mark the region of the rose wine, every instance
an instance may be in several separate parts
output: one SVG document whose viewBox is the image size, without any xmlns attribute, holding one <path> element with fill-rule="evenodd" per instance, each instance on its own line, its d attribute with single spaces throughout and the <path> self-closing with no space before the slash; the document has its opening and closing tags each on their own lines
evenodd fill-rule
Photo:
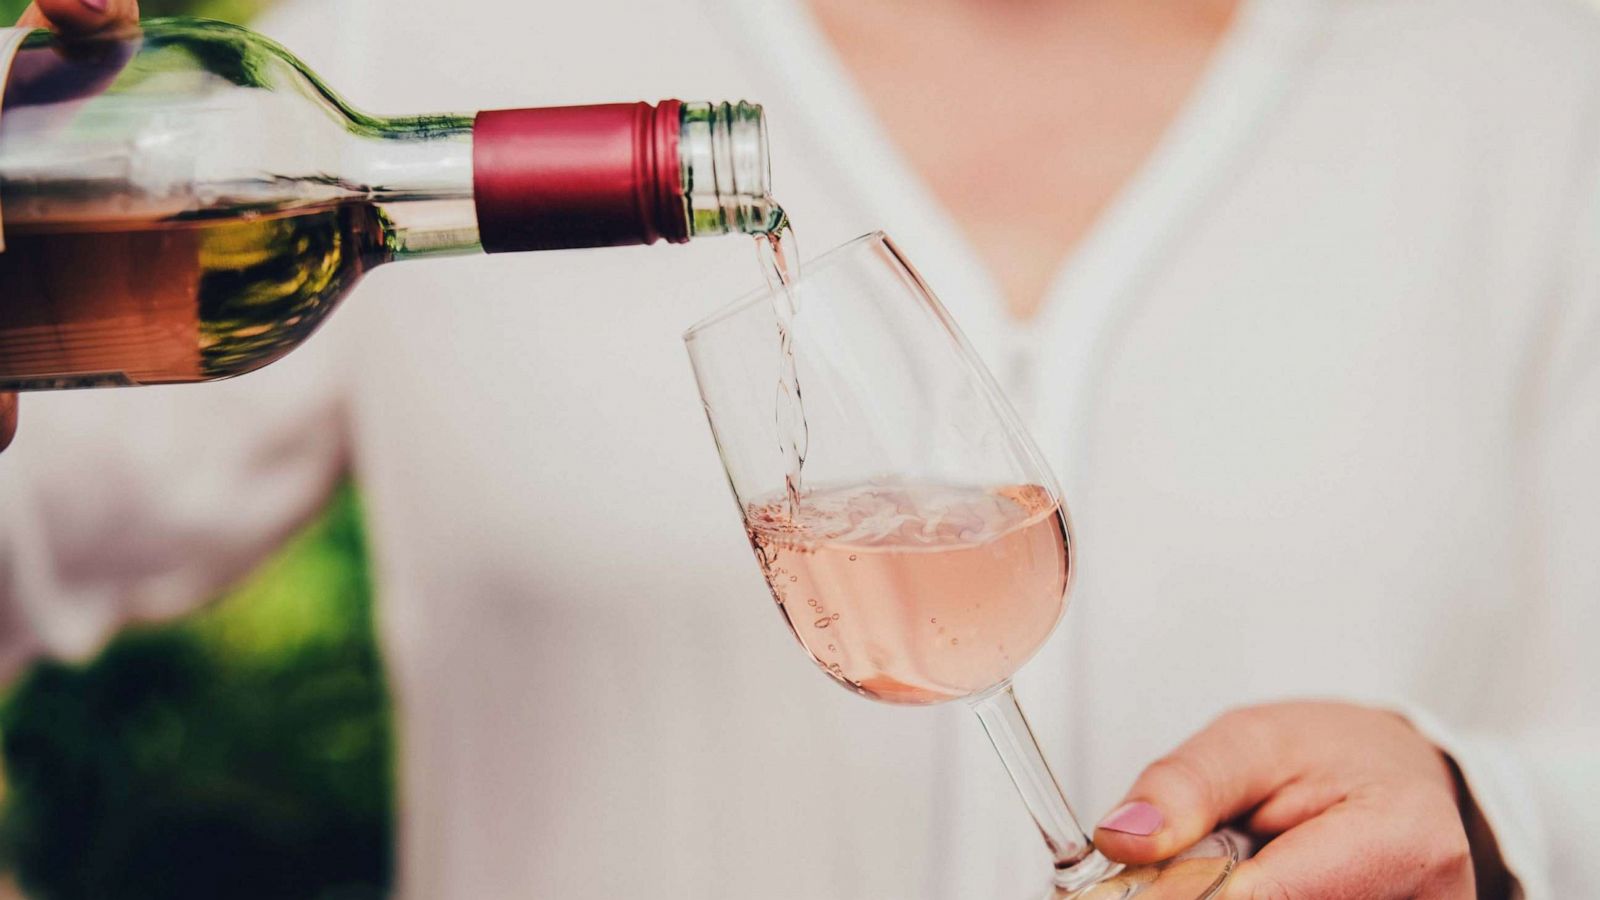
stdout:
<svg viewBox="0 0 1600 900">
<path fill-rule="evenodd" d="M 115 384 L 181 383 L 226 377 L 263 366 L 300 344 L 367 269 L 388 258 L 376 210 L 369 204 L 318 205 L 269 215 L 189 221 L 114 221 L 78 226 L 15 227 L 9 230 L 7 252 L 0 254 L 0 284 L 4 285 L 5 306 L 0 307 L 0 384 L 25 388 L 58 388 Z"/>
<path fill-rule="evenodd" d="M 797 242 L 792 224 L 780 206 L 773 200 L 768 205 L 776 213 L 776 224 L 770 231 L 756 235 L 759 263 L 769 288 L 778 335 L 779 357 L 775 403 L 775 418 L 780 449 L 786 464 L 785 490 L 789 513 L 793 514 L 798 506 L 802 488 L 802 474 L 809 443 L 809 428 L 806 421 L 794 350 L 796 318 L 800 310 L 800 268 Z"/>
<path fill-rule="evenodd" d="M 811 490 L 791 516 L 786 496 L 747 507 L 747 532 L 774 597 L 795 634 L 814 660 L 839 683 L 863 695 L 891 703 L 926 704 L 964 697 L 993 687 L 1012 675 L 1046 640 L 1060 617 L 1071 572 L 1062 511 L 1047 489 L 1033 484 L 982 489 L 907 482 Z"/>
<path fill-rule="evenodd" d="M 192 19 L 154 19 L 137 30 L 75 39 L 69 45 L 48 30 L 0 28 L 0 391 L 211 380 L 236 375 L 269 363 L 301 344 L 367 270 L 377 264 L 438 255 L 681 242 L 708 235 L 764 232 L 774 227 L 763 113 L 756 104 L 667 101 L 381 117 L 355 110 L 282 47 L 241 27 Z"/>
</svg>

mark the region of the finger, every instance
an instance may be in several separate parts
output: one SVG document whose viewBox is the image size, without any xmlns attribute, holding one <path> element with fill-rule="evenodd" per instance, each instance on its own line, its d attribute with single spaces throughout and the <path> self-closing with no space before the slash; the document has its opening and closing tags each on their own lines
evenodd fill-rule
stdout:
<svg viewBox="0 0 1600 900">
<path fill-rule="evenodd" d="M 138 0 L 36 0 L 24 13 L 18 25 L 35 27 L 50 27 L 67 34 L 88 34 L 108 29 L 132 24 L 138 21 Z"/>
<path fill-rule="evenodd" d="M 0 393 L 0 450 L 4 450 L 11 442 L 15 435 L 18 421 L 18 402 L 16 394 Z"/>
<path fill-rule="evenodd" d="M 1252 834 L 1267 836 L 1278 835 L 1322 813 L 1345 798 L 1345 790 L 1340 784 L 1328 778 L 1298 778 L 1280 787 L 1274 794 L 1251 813 L 1245 825 Z"/>
<path fill-rule="evenodd" d="M 1235 818 L 1271 797 L 1279 788 L 1301 775 L 1303 764 L 1288 748 L 1289 738 L 1276 723 L 1270 709 L 1254 708 L 1227 713 L 1141 774 L 1124 802 L 1101 822 L 1094 835 L 1094 844 L 1107 856 L 1127 863 L 1147 863 L 1170 857 L 1199 841 L 1220 823 Z"/>
<path fill-rule="evenodd" d="M 1375 799 L 1351 798 L 1270 841 L 1252 859 L 1242 863 L 1224 888 L 1223 900 L 1258 900 L 1264 896 L 1297 900 L 1382 900 L 1399 897 L 1432 900 L 1475 896 L 1469 846 L 1452 804 L 1406 796 L 1404 787 L 1380 791 Z"/>
</svg>

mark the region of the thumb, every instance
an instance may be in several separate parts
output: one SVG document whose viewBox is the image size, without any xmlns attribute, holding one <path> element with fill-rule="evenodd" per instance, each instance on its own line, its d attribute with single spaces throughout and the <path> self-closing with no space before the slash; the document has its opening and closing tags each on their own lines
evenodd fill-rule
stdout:
<svg viewBox="0 0 1600 900">
<path fill-rule="evenodd" d="M 18 25 L 53 28 L 65 34 L 83 35 L 136 23 L 139 15 L 137 0 L 37 0 L 23 13 Z"/>
<path fill-rule="evenodd" d="M 1124 803 L 1107 815 L 1095 830 L 1094 843 L 1107 857 L 1134 865 L 1168 859 L 1199 841 L 1223 822 L 1233 819 L 1266 800 L 1298 774 L 1287 762 L 1282 740 L 1269 712 L 1259 709 L 1246 709 L 1225 714 L 1166 757 L 1146 768 L 1129 792 Z"/>
</svg>

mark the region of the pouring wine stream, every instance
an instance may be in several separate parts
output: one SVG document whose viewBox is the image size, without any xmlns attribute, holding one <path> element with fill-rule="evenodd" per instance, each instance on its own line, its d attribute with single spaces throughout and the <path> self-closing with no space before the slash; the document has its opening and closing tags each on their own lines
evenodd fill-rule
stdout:
<svg viewBox="0 0 1600 900">
<path fill-rule="evenodd" d="M 802 472 L 808 448 L 809 430 L 805 417 L 793 346 L 795 319 L 799 311 L 799 289 L 797 283 L 801 275 L 797 243 L 790 220 L 777 203 L 768 199 L 777 217 L 777 224 L 770 232 L 755 235 L 759 263 L 769 288 L 780 341 L 780 363 L 777 381 L 775 411 L 780 447 L 786 461 L 785 488 L 790 520 L 798 517 L 802 486 Z"/>
</svg>

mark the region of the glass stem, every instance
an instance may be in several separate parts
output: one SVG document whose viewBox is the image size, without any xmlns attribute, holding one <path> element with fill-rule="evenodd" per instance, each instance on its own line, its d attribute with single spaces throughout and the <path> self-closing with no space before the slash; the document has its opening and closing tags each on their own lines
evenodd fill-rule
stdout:
<svg viewBox="0 0 1600 900">
<path fill-rule="evenodd" d="M 1072 892 L 1098 882 L 1118 868 L 1095 850 L 1090 839 L 1078 823 L 1042 754 L 1035 737 L 1016 699 L 1011 684 L 1007 683 L 969 700 L 1053 856 L 1056 885 Z"/>
</svg>

